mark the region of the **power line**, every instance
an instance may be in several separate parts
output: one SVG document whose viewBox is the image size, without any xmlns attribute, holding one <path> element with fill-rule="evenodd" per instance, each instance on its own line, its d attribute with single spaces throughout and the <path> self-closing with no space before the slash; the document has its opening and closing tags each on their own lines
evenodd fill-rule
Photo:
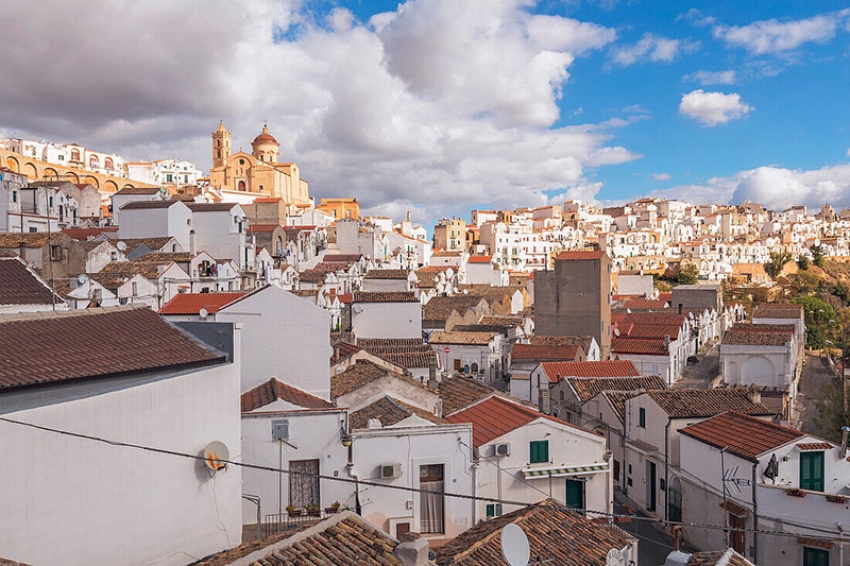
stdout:
<svg viewBox="0 0 850 566">
<path fill-rule="evenodd" d="M 557 511 L 565 511 L 602 516 L 614 519 L 619 518 L 655 522 L 663 525 L 758 534 L 772 536 L 818 538 L 830 540 L 835 537 L 829 537 L 793 532 L 731 527 L 693 522 L 671 521 L 653 517 L 646 517 L 629 514 L 621 514 L 589 509 L 574 508 L 565 506 L 547 506 L 542 508 Z M 203 456 L 126 442 L 111 440 L 100 437 L 25 422 L 0 416 L 0 422 L 16 425 L 119 447 L 131 448 L 164 455 L 179 457 L 206 463 L 207 459 Z M 244 468 L 281 474 L 310 476 L 325 480 L 394 490 L 433 495 L 434 492 L 410 486 L 400 486 L 378 483 L 366 480 L 358 480 L 290 470 L 222 459 L 216 459 L 217 462 Z M 446 492 L 442 492 L 442 496 L 462 499 L 527 507 L 529 503 L 482 496 Z"/>
</svg>

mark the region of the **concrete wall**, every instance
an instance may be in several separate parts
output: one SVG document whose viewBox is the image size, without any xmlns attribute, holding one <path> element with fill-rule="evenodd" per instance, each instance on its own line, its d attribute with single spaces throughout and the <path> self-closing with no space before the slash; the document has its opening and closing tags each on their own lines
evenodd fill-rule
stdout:
<svg viewBox="0 0 850 566">
<path fill-rule="evenodd" d="M 245 461 L 254 464 L 288 470 L 290 461 L 319 459 L 319 471 L 320 475 L 346 477 L 347 449 L 341 445 L 340 430 L 346 420 L 344 411 L 338 410 L 318 411 L 269 411 L 269 407 L 263 407 L 258 414 L 246 413 L 242 415 L 242 454 Z M 290 478 L 286 473 L 278 474 L 260 470 L 244 469 L 242 493 L 260 496 L 262 515 L 277 514 L 287 515 L 285 509 L 289 504 Z M 354 485 L 347 483 L 320 479 L 320 499 L 323 509 L 338 500 L 342 505 L 354 508 Z M 288 420 L 289 430 L 289 439 L 287 444 L 272 439 L 272 421 Z M 256 505 L 247 501 L 242 502 L 242 520 L 244 524 L 256 524 Z"/>
<path fill-rule="evenodd" d="M 382 484 L 420 489 L 419 467 L 428 464 L 442 464 L 444 472 L 444 490 L 449 493 L 475 495 L 475 474 L 471 462 L 472 430 L 470 425 L 446 425 L 405 428 L 391 428 L 357 431 L 353 433 L 352 453 L 354 465 L 351 471 L 360 478 Z M 395 527 L 398 523 L 410 523 L 410 531 L 421 532 L 421 494 L 414 492 L 361 485 L 360 494 L 364 519 L 393 536 L 397 535 Z M 445 520 L 445 534 L 425 535 L 430 538 L 450 538 L 475 525 L 482 515 L 476 515 L 475 505 L 471 500 L 446 496 L 444 500 Z M 401 463 L 402 475 L 396 479 L 380 479 L 379 466 L 389 463 Z"/>
<path fill-rule="evenodd" d="M 422 335 L 422 311 L 420 303 L 416 302 L 382 303 L 355 303 L 352 308 L 352 329 L 357 339 L 384 338 L 409 338 L 420 339 Z"/>
<path fill-rule="evenodd" d="M 3 557 L 32 564 L 60 564 L 71 565 L 148 563 L 180 565 L 241 543 L 240 490 L 241 469 L 233 466 L 210 477 L 210 471 L 199 461 L 101 443 L 0 422 L 0 450 L 4 455 L 4 464 L 0 469 L 0 543 Z M 198 455 L 210 441 L 222 441 L 236 460 L 240 456 L 238 367 L 231 363 L 204 370 L 183 372 L 155 380 L 150 377 L 117 379 L 3 394 L 1 413 L 8 418 L 109 439 Z"/>
<path fill-rule="evenodd" d="M 328 312 L 317 306 L 275 286 L 267 286 L 220 310 L 216 316 L 216 322 L 239 322 L 243 323 L 242 338 L 242 391 L 247 391 L 266 381 L 273 376 L 296 387 L 325 399 L 329 399 L 330 359 L 332 352 L 329 335 L 330 321 Z"/>
</svg>

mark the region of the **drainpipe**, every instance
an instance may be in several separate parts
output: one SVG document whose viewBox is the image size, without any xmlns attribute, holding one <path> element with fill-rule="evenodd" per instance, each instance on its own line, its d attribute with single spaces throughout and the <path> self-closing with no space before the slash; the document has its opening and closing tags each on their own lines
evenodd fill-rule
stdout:
<svg viewBox="0 0 850 566">
<path fill-rule="evenodd" d="M 257 506 L 257 540 L 262 540 L 261 519 L 261 499 L 259 496 L 247 494 L 242 494 L 242 498 L 247 500 L 253 503 Z"/>
<path fill-rule="evenodd" d="M 669 519 L 668 514 L 669 505 L 668 504 L 669 480 L 669 450 L 670 440 L 669 433 L 672 420 L 668 418 L 668 422 L 665 426 L 665 453 L 664 457 L 665 473 L 665 488 L 664 517 L 665 521 Z"/>
<path fill-rule="evenodd" d="M 753 563 L 758 564 L 758 539 L 759 519 L 757 501 L 757 472 L 758 462 L 755 462 L 752 467 L 752 492 L 753 514 Z M 839 560 L 839 564 L 843 564 L 843 560 Z"/>
</svg>

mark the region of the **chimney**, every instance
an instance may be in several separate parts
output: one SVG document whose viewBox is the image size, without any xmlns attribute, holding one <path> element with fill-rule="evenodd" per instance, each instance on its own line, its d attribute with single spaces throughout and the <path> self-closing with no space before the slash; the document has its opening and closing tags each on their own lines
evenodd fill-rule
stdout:
<svg viewBox="0 0 850 566">
<path fill-rule="evenodd" d="M 431 563 L 429 559 L 429 553 L 430 549 L 428 541 L 421 537 L 419 533 L 407 532 L 400 537 L 400 541 L 393 553 L 403 566 L 429 566 Z"/>
<path fill-rule="evenodd" d="M 550 391 L 546 388 L 541 388 L 539 391 L 539 404 L 538 408 L 541 413 L 550 414 Z"/>
<path fill-rule="evenodd" d="M 25 241 L 20 241 L 19 244 L 19 257 L 20 257 L 22 261 L 26 262 L 25 253 Z"/>
<path fill-rule="evenodd" d="M 435 391 L 438 387 L 438 381 L 436 375 L 436 361 L 432 359 L 429 362 L 429 376 L 427 384 L 429 390 Z"/>
<path fill-rule="evenodd" d="M 748 391 L 747 396 L 752 403 L 757 404 L 761 404 L 762 400 L 761 398 L 761 394 L 756 385 L 753 383 L 748 386 Z"/>
<path fill-rule="evenodd" d="M 194 256 L 196 252 L 195 245 L 195 230 L 193 229 L 194 230 L 190 230 L 189 237 L 189 252 Z"/>
<path fill-rule="evenodd" d="M 671 340 L 670 334 L 666 334 L 664 337 L 664 350 L 665 352 L 669 352 L 669 348 Z"/>
</svg>

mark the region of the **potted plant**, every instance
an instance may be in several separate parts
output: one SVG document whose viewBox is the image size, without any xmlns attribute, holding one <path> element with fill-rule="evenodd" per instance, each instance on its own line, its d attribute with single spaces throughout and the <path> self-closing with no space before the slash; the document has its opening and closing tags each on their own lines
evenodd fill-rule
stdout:
<svg viewBox="0 0 850 566">
<path fill-rule="evenodd" d="M 825 496 L 827 501 L 829 502 L 842 504 L 848 501 L 848 498 L 845 496 L 834 494 L 826 494 Z"/>
<path fill-rule="evenodd" d="M 338 513 L 341 506 L 340 502 L 338 501 L 334 501 L 330 506 L 325 508 L 326 515 L 327 514 L 334 514 Z"/>
<path fill-rule="evenodd" d="M 300 516 L 302 513 L 301 509 L 300 509 L 296 506 L 292 504 L 291 504 L 286 507 L 286 512 L 290 515 L 288 516 L 293 517 Z"/>
<path fill-rule="evenodd" d="M 790 488 L 786 490 L 786 494 L 790 496 L 797 497 L 805 497 L 806 494 L 802 489 L 798 488 Z"/>
<path fill-rule="evenodd" d="M 312 503 L 314 504 L 310 504 L 306 507 L 307 515 L 312 516 L 319 516 L 320 514 L 320 507 L 318 504 Z"/>
</svg>

